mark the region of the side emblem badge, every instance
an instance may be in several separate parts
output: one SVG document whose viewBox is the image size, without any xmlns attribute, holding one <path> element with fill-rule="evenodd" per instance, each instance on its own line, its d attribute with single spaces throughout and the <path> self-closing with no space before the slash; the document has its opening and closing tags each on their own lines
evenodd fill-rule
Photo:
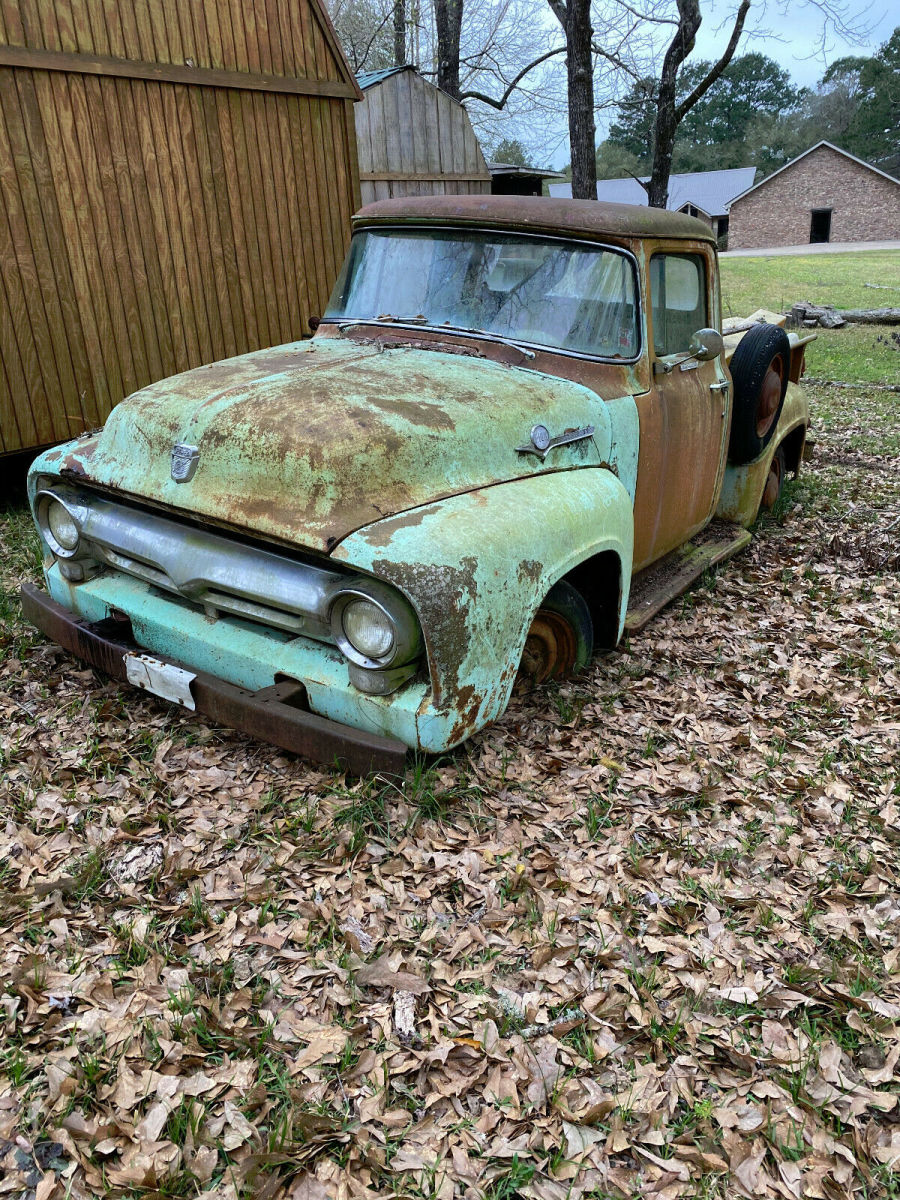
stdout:
<svg viewBox="0 0 900 1200">
<path fill-rule="evenodd" d="M 189 482 L 195 473 L 199 458 L 199 447 L 185 443 L 175 443 L 171 452 L 171 478 L 177 483 Z"/>
</svg>

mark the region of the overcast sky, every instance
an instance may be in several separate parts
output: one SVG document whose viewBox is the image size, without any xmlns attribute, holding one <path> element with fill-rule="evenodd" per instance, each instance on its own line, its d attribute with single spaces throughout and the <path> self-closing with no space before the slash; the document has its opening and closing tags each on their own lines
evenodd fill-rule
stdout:
<svg viewBox="0 0 900 1200">
<path fill-rule="evenodd" d="M 889 37 L 894 27 L 900 23 L 900 0 L 872 4 L 854 3 L 851 8 L 861 14 L 857 19 L 849 17 L 846 23 L 859 30 L 861 42 L 845 40 L 829 29 L 822 46 L 822 21 L 815 4 L 753 4 L 737 53 L 757 51 L 774 59 L 790 73 L 795 84 L 812 87 L 817 83 L 829 63 L 842 56 L 871 54 Z M 703 22 L 697 38 L 696 56 L 711 59 L 718 57 L 727 43 L 734 5 L 717 0 L 703 5 Z M 724 18 L 727 26 L 721 27 Z"/>
<path fill-rule="evenodd" d="M 771 57 L 789 72 L 795 85 L 814 87 L 830 63 L 846 55 L 870 55 L 886 41 L 900 21 L 900 0 L 889 0 L 866 5 L 863 0 L 847 0 L 847 23 L 859 31 L 859 38 L 853 42 L 835 34 L 833 27 L 827 30 L 823 45 L 823 21 L 815 1 L 792 4 L 790 0 L 753 3 L 737 52 L 741 54 L 755 51 Z M 702 6 L 703 20 L 697 39 L 695 57 L 713 61 L 721 55 L 728 41 L 735 9 L 734 0 L 709 0 Z M 564 114 L 560 126 L 560 144 L 549 165 L 560 170 L 569 160 Z M 600 111 L 598 118 L 597 141 L 603 140 L 612 115 Z M 853 11 L 861 13 L 856 19 L 849 15 Z"/>
</svg>

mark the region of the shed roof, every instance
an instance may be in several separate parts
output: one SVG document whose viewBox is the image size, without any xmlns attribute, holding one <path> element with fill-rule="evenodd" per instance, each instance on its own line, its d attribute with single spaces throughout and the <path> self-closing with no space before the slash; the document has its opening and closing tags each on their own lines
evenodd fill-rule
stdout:
<svg viewBox="0 0 900 1200">
<path fill-rule="evenodd" d="M 461 223 L 502 226 L 527 231 L 572 234 L 578 236 L 663 237 L 710 241 L 715 240 L 710 228 L 700 220 L 677 213 L 628 205 L 562 198 L 472 195 L 406 197 L 380 201 L 365 206 L 353 218 L 354 226 L 410 221 L 433 222 L 439 224 Z"/>
<path fill-rule="evenodd" d="M 734 197 L 735 201 L 760 188 L 778 175 L 792 167 L 807 156 L 824 147 L 862 166 L 893 183 L 900 185 L 900 180 L 890 175 L 869 163 L 855 156 L 826 140 L 822 140 L 817 143 L 752 186 L 747 187 L 744 191 Z"/>
<path fill-rule="evenodd" d="M 565 176 L 560 172 L 513 164 L 497 162 L 488 162 L 487 167 L 492 175 L 510 175 L 525 178 L 548 179 L 561 179 Z"/>
<path fill-rule="evenodd" d="M 408 64 L 401 64 L 375 71 L 366 71 L 357 73 L 356 78 L 357 83 L 361 90 L 365 91 L 367 89 L 382 82 L 386 79 L 395 74 L 407 70 L 414 70 L 415 68 Z"/>
<path fill-rule="evenodd" d="M 671 174 L 669 182 L 669 194 L 667 208 L 675 212 L 688 202 L 714 217 L 725 216 L 733 199 L 751 187 L 756 173 L 756 167 L 744 167 L 702 172 Z M 647 191 L 636 178 L 597 181 L 597 200 L 634 205 L 647 205 Z M 559 198 L 571 196 L 571 184 L 550 184 L 551 195 Z M 644 183 L 650 179 L 644 176 Z"/>
</svg>

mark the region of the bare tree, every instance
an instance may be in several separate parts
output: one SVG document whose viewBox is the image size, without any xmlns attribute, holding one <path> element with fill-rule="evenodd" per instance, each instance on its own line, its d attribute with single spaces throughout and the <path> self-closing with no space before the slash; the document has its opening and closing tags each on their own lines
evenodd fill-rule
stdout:
<svg viewBox="0 0 900 1200">
<path fill-rule="evenodd" d="M 638 103 L 650 102 L 654 110 L 651 171 L 649 179 L 641 182 L 647 190 L 650 207 L 666 207 L 675 140 L 681 122 L 726 69 L 738 48 L 752 0 L 741 0 L 731 20 L 728 42 L 720 57 L 680 102 L 677 97 L 679 72 L 694 49 L 696 36 L 702 21 L 701 0 L 673 0 L 655 0 L 609 0 L 603 11 L 605 19 L 603 38 L 594 44 L 594 52 L 620 77 L 626 77 L 635 93 L 645 93 Z M 867 34 L 856 11 L 844 0 L 801 0 L 810 17 L 810 48 L 823 47 L 829 30 L 852 42 Z M 658 71 L 652 65 L 659 51 L 658 32 L 666 26 L 671 28 Z M 783 0 L 782 7 L 796 11 L 792 0 Z M 764 14 L 764 5 L 757 10 Z"/>
<path fill-rule="evenodd" d="M 434 0 L 434 6 L 437 40 L 437 86 L 455 99 L 460 100 L 460 51 L 463 11 L 463 0 Z"/>
<path fill-rule="evenodd" d="M 406 47 L 406 25 L 407 21 L 406 10 L 406 0 L 394 0 L 393 7 L 393 17 L 394 61 L 395 65 L 403 65 L 407 62 Z"/>
<path fill-rule="evenodd" d="M 676 133 L 679 125 L 686 115 L 721 75 L 733 57 L 739 41 L 751 0 L 741 1 L 726 49 L 707 74 L 681 103 L 676 103 L 677 73 L 694 48 L 696 35 L 702 21 L 699 0 L 677 0 L 678 25 L 664 56 L 656 99 L 656 113 L 653 144 L 653 160 L 650 178 L 646 185 L 649 207 L 666 208 Z"/>
<path fill-rule="evenodd" d="M 550 7 L 563 29 L 565 35 L 568 102 L 568 118 L 571 154 L 572 178 L 572 196 L 581 199 L 596 199 L 596 129 L 594 115 L 594 76 L 592 46 L 591 0 L 548 0 Z"/>
<path fill-rule="evenodd" d="M 382 69 L 393 64 L 394 59 L 390 31 L 391 11 L 379 0 L 331 0 L 330 13 L 339 39 L 353 72 Z"/>
</svg>

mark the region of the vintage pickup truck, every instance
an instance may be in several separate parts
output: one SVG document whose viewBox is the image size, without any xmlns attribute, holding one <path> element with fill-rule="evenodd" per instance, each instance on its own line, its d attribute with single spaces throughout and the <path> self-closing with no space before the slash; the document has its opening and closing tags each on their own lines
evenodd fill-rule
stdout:
<svg viewBox="0 0 900 1200">
<path fill-rule="evenodd" d="M 23 610 L 48 636 L 108 673 L 289 749 L 359 770 L 400 770 L 407 746 L 435 753 L 455 746 L 504 712 L 518 676 L 539 682 L 583 667 L 594 649 L 614 646 L 706 568 L 744 546 L 761 504 L 772 504 L 786 472 L 799 469 L 809 412 L 797 383 L 803 368 L 804 342 L 773 323 L 722 340 L 716 242 L 701 221 L 656 210 L 583 201 L 474 196 L 413 198 L 375 203 L 356 215 L 350 251 L 315 337 L 204 366 L 145 388 L 116 406 L 105 427 L 43 454 L 30 469 L 30 498 L 43 545 L 47 590 L 23 588 Z"/>
</svg>

